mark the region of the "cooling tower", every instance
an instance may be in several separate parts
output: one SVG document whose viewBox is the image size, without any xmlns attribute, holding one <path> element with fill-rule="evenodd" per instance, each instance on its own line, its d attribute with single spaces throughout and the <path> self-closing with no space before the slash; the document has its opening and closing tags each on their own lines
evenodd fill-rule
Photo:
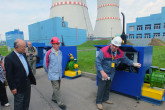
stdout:
<svg viewBox="0 0 165 110">
<path fill-rule="evenodd" d="M 94 36 L 98 38 L 105 38 L 112 37 L 116 35 L 118 35 L 122 33 L 122 29 L 121 24 L 119 13 L 119 0 L 97 0 L 97 16 L 96 23 L 94 31 Z"/>
<path fill-rule="evenodd" d="M 89 18 L 88 10 L 86 2 L 86 0 L 52 0 L 52 5 L 50 11 L 50 18 L 57 17 L 64 17 L 64 20 L 68 22 L 68 27 L 74 28 L 85 29 L 87 30 L 87 37 L 93 36 L 93 31 L 90 19 Z"/>
</svg>

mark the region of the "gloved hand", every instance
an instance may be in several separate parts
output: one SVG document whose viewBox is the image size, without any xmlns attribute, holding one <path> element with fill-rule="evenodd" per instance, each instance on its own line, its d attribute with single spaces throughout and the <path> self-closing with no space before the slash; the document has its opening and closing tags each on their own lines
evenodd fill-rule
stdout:
<svg viewBox="0 0 165 110">
<path fill-rule="evenodd" d="M 139 68 L 141 67 L 141 64 L 139 63 L 133 63 L 133 66 Z"/>
</svg>

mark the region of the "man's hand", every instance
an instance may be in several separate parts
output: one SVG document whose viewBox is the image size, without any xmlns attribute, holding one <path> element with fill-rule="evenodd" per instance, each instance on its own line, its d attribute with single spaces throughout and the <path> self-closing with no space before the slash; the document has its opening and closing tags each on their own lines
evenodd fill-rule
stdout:
<svg viewBox="0 0 165 110">
<path fill-rule="evenodd" d="M 141 67 L 141 64 L 139 63 L 133 63 L 133 66 L 139 68 Z"/>
<path fill-rule="evenodd" d="M 13 95 L 17 94 L 17 89 L 13 89 L 11 92 L 13 93 Z"/>
<path fill-rule="evenodd" d="M 106 79 L 110 80 L 110 76 L 109 78 L 108 76 L 103 70 L 101 71 L 100 71 L 102 76 L 102 80 L 108 80 Z"/>
</svg>

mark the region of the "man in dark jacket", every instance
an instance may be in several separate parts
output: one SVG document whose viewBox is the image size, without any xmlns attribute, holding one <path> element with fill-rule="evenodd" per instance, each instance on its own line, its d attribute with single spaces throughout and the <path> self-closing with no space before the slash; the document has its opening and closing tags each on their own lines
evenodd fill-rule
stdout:
<svg viewBox="0 0 165 110">
<path fill-rule="evenodd" d="M 16 39 L 14 43 L 14 51 L 9 54 L 5 59 L 5 63 L 6 75 L 9 87 L 14 96 L 14 110 L 27 110 L 29 109 L 30 97 L 31 92 L 31 88 L 30 84 L 32 84 L 36 85 L 36 81 L 35 78 L 32 73 L 31 69 L 28 64 L 25 54 L 24 55 L 25 51 L 26 45 L 24 41 L 20 39 Z"/>
</svg>

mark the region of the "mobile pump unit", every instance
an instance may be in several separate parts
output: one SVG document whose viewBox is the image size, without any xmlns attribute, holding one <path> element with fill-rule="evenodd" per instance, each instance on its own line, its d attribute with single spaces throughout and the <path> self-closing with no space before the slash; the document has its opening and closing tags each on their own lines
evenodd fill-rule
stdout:
<svg viewBox="0 0 165 110">
<path fill-rule="evenodd" d="M 130 96 L 134 97 L 139 100 L 140 99 L 151 102 L 155 104 L 160 105 L 163 100 L 164 102 L 164 86 L 163 88 L 164 80 L 163 71 L 159 75 L 157 71 L 155 74 L 153 69 L 151 74 L 150 68 L 152 64 L 152 57 L 153 47 L 151 46 L 135 46 L 127 45 L 123 45 L 119 47 L 125 54 L 126 56 L 134 62 L 137 62 L 141 64 L 141 68 L 137 68 L 132 66 L 127 66 L 126 64 L 122 64 L 122 62 L 116 69 L 116 73 L 112 82 L 111 89 L 113 91 L 124 94 Z M 107 45 L 95 45 L 96 48 L 97 46 L 96 57 L 100 49 Z M 161 88 L 157 90 L 157 89 L 150 87 L 149 84 L 143 83 L 146 82 L 147 82 L 155 86 L 155 85 Z M 160 94 L 159 97 L 159 98 L 151 97 L 155 94 L 156 97 L 158 96 L 156 94 Z M 151 95 L 146 95 L 146 94 L 150 94 Z"/>
</svg>

